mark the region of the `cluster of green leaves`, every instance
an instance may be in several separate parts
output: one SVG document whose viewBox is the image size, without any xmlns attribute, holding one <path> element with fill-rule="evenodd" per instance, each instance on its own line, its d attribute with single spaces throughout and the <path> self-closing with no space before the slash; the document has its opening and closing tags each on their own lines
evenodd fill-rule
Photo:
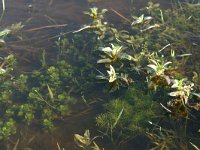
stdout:
<svg viewBox="0 0 200 150">
<path fill-rule="evenodd" d="M 13 55 L 10 55 L 6 58 L 1 58 L 2 63 L 0 73 L 1 77 L 0 81 L 2 86 L 1 91 L 1 112 L 2 114 L 0 127 L 2 130 L 0 139 L 3 139 L 16 132 L 16 123 L 23 122 L 30 124 L 34 122 L 38 123 L 47 129 L 52 129 L 54 126 L 53 121 L 56 119 L 62 119 L 62 117 L 66 116 L 70 110 L 70 106 L 76 102 L 76 99 L 73 95 L 77 94 L 81 96 L 84 92 L 89 91 L 94 87 L 96 74 L 95 73 L 94 67 L 91 62 L 95 60 L 94 55 L 90 53 L 96 44 L 92 45 L 86 43 L 83 39 L 91 40 L 92 43 L 95 43 L 97 39 L 93 38 L 90 34 L 86 35 L 80 35 L 76 34 L 69 38 L 60 37 L 56 43 L 58 50 L 57 57 L 53 58 L 53 63 L 48 61 L 46 58 L 45 51 L 43 53 L 40 61 L 41 63 L 41 68 L 33 71 L 27 75 L 21 74 L 15 74 L 14 70 L 16 62 Z"/>
<path fill-rule="evenodd" d="M 1 94 L 0 99 L 1 124 L 1 128 L 0 139 L 7 138 L 10 134 L 15 133 L 16 129 L 16 122 L 23 121 L 29 124 L 34 121 L 42 123 L 45 128 L 51 129 L 53 126 L 52 120 L 60 118 L 67 114 L 69 110 L 69 106 L 76 102 L 75 98 L 70 95 L 70 93 L 72 90 L 73 77 L 74 73 L 71 65 L 67 62 L 63 60 L 58 62 L 54 65 L 48 67 L 41 70 L 36 70 L 29 76 L 21 74 L 18 76 L 13 77 L 13 70 L 16 62 L 13 55 L 9 55 L 8 57 L 4 58 L 1 67 L 1 72 L 0 77 L 1 86 L 0 90 Z"/>
<path fill-rule="evenodd" d="M 74 140 L 79 148 L 83 149 L 84 150 L 101 150 L 97 144 L 96 145 L 95 139 L 98 137 L 91 138 L 90 133 L 90 131 L 88 130 L 86 130 L 83 136 L 79 135 L 80 134 L 75 134 L 74 136 Z M 102 150 L 104 150 L 103 148 Z"/>
<path fill-rule="evenodd" d="M 198 35 L 196 35 L 192 38 L 184 35 L 187 33 L 191 33 L 197 28 L 191 26 L 193 20 L 195 25 L 198 24 L 198 20 L 195 16 L 200 12 L 197 8 L 198 4 L 187 4 L 178 6 L 175 4 L 171 11 L 167 10 L 163 10 L 158 6 L 160 5 L 149 2 L 147 7 L 141 11 L 144 13 L 138 17 L 133 15 L 133 20 L 128 30 L 121 29 L 120 26 L 118 30 L 112 23 L 107 22 L 104 11 L 100 11 L 96 8 L 92 8 L 90 13 L 87 12 L 92 18 L 92 24 L 87 28 L 95 26 L 93 29 L 98 38 L 103 45 L 106 45 L 112 42 L 111 47 L 104 46 L 99 48 L 98 53 L 101 58 L 97 63 L 105 64 L 106 69 L 109 65 L 111 70 L 107 70 L 108 76 L 104 75 L 101 71 L 99 77 L 97 78 L 107 80 L 110 85 L 110 90 L 113 91 L 124 85 L 130 85 L 131 77 L 134 81 L 135 77 L 131 75 L 140 74 L 139 80 L 144 80 L 148 77 L 148 88 L 156 90 L 160 86 L 174 89 L 173 88 L 173 83 L 177 80 L 182 80 L 184 75 L 187 74 L 183 71 L 187 66 L 188 62 L 189 64 L 188 58 L 194 50 L 198 50 Z M 176 103 L 182 101 L 178 103 L 183 106 L 190 103 L 186 103 L 181 100 L 176 99 Z M 191 93 L 192 88 L 188 89 L 188 98 Z M 94 10 L 97 17 L 92 17 L 92 16 Z M 99 32 L 103 29 L 106 31 L 101 34 Z M 101 25 L 97 24 L 101 21 Z M 117 32 L 119 36 L 115 36 Z M 120 75 L 122 72 L 122 78 Z M 197 11 L 192 11 L 194 9 Z M 126 82 L 121 82 L 121 80 Z"/>
<path fill-rule="evenodd" d="M 90 34 L 85 35 L 77 34 L 73 34 L 70 38 L 60 37 L 56 43 L 58 50 L 57 57 L 53 58 L 53 63 L 47 60 L 44 50 L 41 59 L 41 68 L 25 75 L 19 73 L 15 74 L 15 68 L 16 60 L 12 54 L 5 58 L 1 58 L 0 78 L 1 86 L 0 93 L 1 91 L 1 99 L 0 97 L 1 104 L 0 108 L 1 116 L 0 128 L 2 131 L 0 134 L 0 140 L 7 138 L 12 134 L 16 132 L 17 123 L 22 122 L 30 124 L 33 122 L 38 123 L 47 129 L 51 129 L 54 127 L 53 122 L 56 119 L 61 119 L 68 114 L 71 105 L 75 103 L 77 99 L 72 95 L 77 95 L 84 96 L 85 92 L 90 91 L 94 86 L 96 73 L 95 67 L 92 65 L 95 60 L 92 50 L 97 48 L 97 44 L 92 45 L 87 42 L 96 43 L 97 39 Z M 16 31 L 22 27 L 21 23 L 8 27 L 14 31 Z M 9 29 L 7 34 L 6 30 L 1 32 L 2 40 L 7 35 L 12 33 Z"/>
<path fill-rule="evenodd" d="M 96 72 L 97 72 L 95 68 L 97 68 L 95 63 L 96 61 L 96 56 L 93 50 L 98 48 L 100 46 L 97 38 L 94 34 L 89 32 L 90 33 L 84 34 L 78 33 L 70 35 L 67 37 L 60 37 L 56 43 L 56 44 L 59 49 L 59 59 L 69 60 L 72 65 L 73 65 L 74 75 L 74 85 L 75 89 L 74 89 L 76 92 L 85 93 L 89 92 L 95 88 L 97 88 L 96 83 Z"/>
<path fill-rule="evenodd" d="M 0 130 L 1 128 L 0 136 L 0 140 L 7 137 L 12 134 L 16 132 L 16 125 L 15 127 L 16 122 L 15 118 L 20 110 L 19 111 L 20 104 L 18 101 L 21 97 L 23 100 L 23 96 L 20 96 L 21 92 L 25 90 L 26 90 L 26 85 L 27 77 L 24 75 L 20 75 L 19 77 L 15 77 L 11 75 L 11 73 L 16 64 L 16 61 L 13 55 L 10 55 L 5 58 L 1 58 L 1 68 L 0 79 L 0 94 L 1 92 L 0 99 L 0 112 L 1 116 L 0 121 Z M 13 101 L 13 98 L 15 98 L 15 101 Z"/>
<path fill-rule="evenodd" d="M 0 75 L 0 80 L 1 86 L 0 90 L 1 94 L 0 99 L 0 111 L 1 115 L 0 122 L 0 140 L 7 138 L 12 134 L 16 132 L 17 127 L 17 123 L 22 122 L 26 123 L 31 124 L 32 122 L 39 123 L 47 129 L 52 129 L 54 120 L 64 117 L 69 111 L 69 107 L 77 101 L 72 94 L 76 92 L 80 94 L 80 89 L 82 90 L 83 85 L 79 87 L 81 85 L 80 81 L 85 84 L 86 80 L 82 81 L 84 77 L 89 77 L 86 74 L 89 67 L 84 66 L 87 64 L 86 61 L 82 70 L 78 70 L 78 67 L 73 67 L 73 65 L 69 63 L 69 61 L 73 62 L 76 58 L 80 62 L 84 62 L 84 57 L 78 55 L 79 49 L 85 46 L 80 43 L 75 45 L 78 47 L 73 46 L 76 44 L 69 44 L 67 39 L 63 39 L 62 41 L 58 41 L 57 45 L 59 48 L 58 56 L 54 58 L 54 64 L 48 66 L 49 62 L 46 62 L 46 57 L 44 52 L 41 60 L 42 65 L 42 69 L 35 70 L 30 74 L 25 75 L 19 73 L 15 73 L 16 61 L 13 55 L 7 56 L 9 57 L 1 58 Z M 18 29 L 21 25 L 20 23 L 16 26 L 12 25 L 10 28 Z M 2 40 L 8 33 L 2 31 L 1 34 Z M 80 37 L 76 35 L 75 40 L 81 41 Z M 68 54 L 74 52 L 74 57 L 69 57 Z M 9 29 L 9 34 L 11 33 Z"/>
<path fill-rule="evenodd" d="M 108 136 L 112 139 L 114 134 L 116 137 L 116 135 L 125 140 L 130 139 L 134 136 L 144 134 L 147 130 L 150 124 L 149 125 L 148 121 L 152 121 L 153 117 L 160 113 L 160 107 L 158 103 L 153 100 L 152 101 L 152 96 L 146 94 L 140 90 L 133 88 L 129 88 L 131 89 L 127 90 L 124 96 L 118 99 L 111 100 L 110 102 L 104 105 L 104 108 L 106 112 L 101 114 L 96 117 L 96 121 L 97 125 L 98 126 L 105 131 L 106 131 L 107 136 Z"/>
<path fill-rule="evenodd" d="M 16 65 L 16 58 L 15 60 L 14 55 L 11 54 L 9 55 L 0 57 L 0 94 L 1 92 L 0 99 L 0 112 L 1 116 L 0 121 L 0 140 L 6 138 L 12 134 L 16 132 L 16 117 L 20 116 L 20 105 L 19 99 L 23 99 L 23 92 L 26 91 L 27 85 L 26 87 L 27 80 L 27 76 L 22 74 L 19 76 L 13 76 L 12 73 Z M 2 47 L 6 45 L 5 38 L 10 35 L 18 32 L 24 26 L 20 23 L 16 23 L 18 24 L 12 24 L 11 26 L 4 29 L 0 32 L 0 47 Z M 2 13 L 1 20 L 4 13 L 5 9 L 5 4 L 4 0 L 2 0 L 3 8 L 3 14 Z"/>
<path fill-rule="evenodd" d="M 39 119 L 42 119 L 42 123 L 45 127 L 50 128 L 53 126 L 52 121 L 60 116 L 64 116 L 69 111 L 69 107 L 70 105 L 76 103 L 75 98 L 70 95 L 70 91 L 72 91 L 73 85 L 72 87 L 73 81 L 74 71 L 71 65 L 67 62 L 63 60 L 61 60 L 56 63 L 56 64 L 43 69 L 34 71 L 28 81 L 32 81 L 30 90 L 28 94 L 28 105 L 32 108 L 29 108 L 29 110 L 33 109 L 35 113 L 34 116 Z"/>
<path fill-rule="evenodd" d="M 132 16 L 132 21 L 124 17 L 118 13 L 125 21 L 129 23 L 129 26 L 125 26 L 115 25 L 108 21 L 105 15 L 106 10 L 99 10 L 96 8 L 91 8 L 90 12 L 85 13 L 90 16 L 92 20 L 91 24 L 82 28 L 75 32 L 79 32 L 85 30 L 91 30 L 91 32 L 95 33 L 99 41 L 100 46 L 96 52 L 100 59 L 96 61 L 99 66 L 97 71 L 101 74 L 96 77 L 109 83 L 109 89 L 112 93 L 122 86 L 136 87 L 135 86 L 133 81 L 143 84 L 145 82 L 147 83 L 143 86 L 150 91 L 154 91 L 155 97 L 157 96 L 156 101 L 153 101 L 151 97 L 149 101 L 158 105 L 160 103 L 163 109 L 172 116 L 176 118 L 187 118 L 190 113 L 190 109 L 194 108 L 199 111 L 199 101 L 192 101 L 192 95 L 194 90 L 198 90 L 199 84 L 198 74 L 199 68 L 197 65 L 199 62 L 196 57 L 199 52 L 199 31 L 198 29 L 200 21 L 198 16 L 200 9 L 198 3 L 187 3 L 183 4 L 179 3 L 174 3 L 170 9 L 166 10 L 162 10 L 159 4 L 156 4 L 149 2 L 147 7 L 141 10 L 142 15 L 138 16 Z M 140 110 L 140 106 L 134 107 L 137 103 L 137 100 L 133 97 L 133 103 L 127 103 L 126 100 L 120 99 L 113 100 L 106 105 L 105 108 L 106 112 L 97 117 L 97 123 L 111 138 L 114 128 L 119 127 L 116 133 L 118 136 L 128 129 L 134 132 L 134 129 L 129 129 L 129 124 L 133 124 L 132 128 L 139 129 L 143 127 L 143 122 L 139 119 L 146 121 L 145 119 L 149 117 L 144 111 L 134 117 L 135 110 Z M 146 102 L 141 105 L 151 107 L 150 103 Z M 130 123 L 131 117 L 139 120 L 134 122 Z M 159 112 L 150 115 L 154 116 L 159 115 Z M 197 85 L 193 84 L 190 80 L 193 80 Z M 107 69 L 107 75 L 103 74 Z M 139 92 L 144 91 L 142 87 Z M 193 78 L 190 76 L 194 74 Z"/>
</svg>

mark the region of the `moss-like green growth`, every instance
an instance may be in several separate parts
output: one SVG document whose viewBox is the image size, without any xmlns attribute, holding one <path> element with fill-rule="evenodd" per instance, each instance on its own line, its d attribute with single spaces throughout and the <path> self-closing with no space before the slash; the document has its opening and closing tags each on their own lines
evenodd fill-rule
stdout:
<svg viewBox="0 0 200 150">
<path fill-rule="evenodd" d="M 28 95 L 28 102 L 30 106 L 32 106 L 33 109 L 35 113 L 34 116 L 39 119 L 43 119 L 42 123 L 45 127 L 50 128 L 53 126 L 51 121 L 67 114 L 69 109 L 70 105 L 75 103 L 77 101 L 70 95 L 70 91 L 72 92 L 73 88 L 72 83 L 73 85 L 73 81 L 74 71 L 71 65 L 67 62 L 63 60 L 57 62 L 57 64 L 50 66 L 46 68 L 41 71 L 34 71 L 32 77 L 31 76 L 29 80 L 34 81 L 31 86 L 32 86 L 30 91 Z"/>
<path fill-rule="evenodd" d="M 0 64 L 2 65 L 0 69 L 1 69 L 2 72 L 0 74 L 0 94 L 1 92 L 0 99 L 0 112 L 1 116 L 0 121 L 0 140 L 1 140 L 16 132 L 16 125 L 15 127 L 16 121 L 15 116 L 19 110 L 20 104 L 18 101 L 19 98 L 23 99 L 21 93 L 23 90 L 24 92 L 26 88 L 27 76 L 23 75 L 16 77 L 12 76 L 12 71 L 16 64 L 16 61 L 13 55 L 9 55 L 9 56 L 5 58 L 1 58 L 3 62 Z"/>
<path fill-rule="evenodd" d="M 97 116 L 96 121 L 97 125 L 106 132 L 108 133 L 108 135 L 112 132 L 118 135 L 123 134 L 120 136 L 125 136 L 125 138 L 131 138 L 137 135 L 138 134 L 143 134 L 149 126 L 149 122 L 147 121 L 151 121 L 156 115 L 160 113 L 160 107 L 158 103 L 152 100 L 152 97 L 148 95 L 141 91 L 134 88 L 130 88 L 126 93 L 125 96 L 118 99 L 114 99 L 104 106 L 106 112 L 101 114 Z M 120 112 L 122 113 L 120 116 Z"/>
</svg>

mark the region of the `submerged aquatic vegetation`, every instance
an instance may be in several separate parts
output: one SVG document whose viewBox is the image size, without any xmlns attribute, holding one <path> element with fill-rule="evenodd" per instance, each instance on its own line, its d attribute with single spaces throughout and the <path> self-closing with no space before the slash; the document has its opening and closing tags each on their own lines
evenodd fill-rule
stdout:
<svg viewBox="0 0 200 150">
<path fill-rule="evenodd" d="M 17 111 L 17 105 L 19 104 L 15 104 L 12 97 L 17 97 L 19 93 L 24 90 L 26 81 L 26 76 L 21 75 L 20 77 L 16 77 L 12 75 L 13 69 L 15 68 L 16 64 L 16 60 L 12 54 L 10 54 L 7 56 L 0 57 L 0 94 L 1 92 L 0 99 L 0 112 L 1 116 L 0 121 L 0 141 L 6 138 L 15 133 L 16 133 L 16 128 L 15 111 Z M 10 30 L 6 28 L 0 32 L 0 47 L 6 46 L 4 45 L 7 43 L 3 40 L 13 31 L 12 27 Z M 2 0 L 3 10 L 0 20 L 0 22 L 4 14 L 5 8 L 5 2 L 6 1 Z"/>
<path fill-rule="evenodd" d="M 25 122 L 30 125 L 33 122 L 40 123 L 45 129 L 52 129 L 54 120 L 61 119 L 68 114 L 70 110 L 70 106 L 76 102 L 75 95 L 82 95 L 89 91 L 94 90 L 102 92 L 102 88 L 97 82 L 96 77 L 100 80 L 105 81 L 113 95 L 113 97 L 108 103 L 104 104 L 104 111 L 96 117 L 96 124 L 102 130 L 104 135 L 110 138 L 112 142 L 116 140 L 119 142 L 133 141 L 133 138 L 138 135 L 147 135 L 156 146 L 152 149 L 160 149 L 183 148 L 188 146 L 184 142 L 173 129 L 168 129 L 161 131 L 150 132 L 150 122 L 155 120 L 159 124 L 169 116 L 173 123 L 184 118 L 189 118 L 192 112 L 191 109 L 199 110 L 199 103 L 191 103 L 191 95 L 199 97 L 199 72 L 197 56 L 199 55 L 199 29 L 198 31 L 200 9 L 194 4 L 190 4 L 186 3 L 179 6 L 174 4 L 171 10 L 162 10 L 159 5 L 149 2 L 147 7 L 141 10 L 141 15 L 134 16 L 128 21 L 129 25 L 115 24 L 107 20 L 106 15 L 109 11 L 105 9 L 91 8 L 89 12 L 83 12 L 92 19 L 91 23 L 78 30 L 74 31 L 69 37 L 60 36 L 56 43 L 58 50 L 58 54 L 51 63 L 45 56 L 45 50 L 43 53 L 41 62 L 43 67 L 26 75 L 22 74 L 14 76 L 13 71 L 15 64 L 15 60 L 13 54 L 1 59 L 0 74 L 1 91 L 0 102 L 0 112 L 2 116 L 0 120 L 0 140 L 7 138 L 12 134 L 16 132 L 16 124 L 19 122 Z M 99 150 L 99 147 L 90 136 L 89 130 L 86 130 L 83 136 L 75 134 L 74 140 L 79 147 L 83 149 L 92 149 Z M 22 23 L 18 23 L 0 32 L 0 46 L 5 44 L 4 39 L 8 34 L 14 33 L 23 27 Z M 120 91 L 120 87 L 123 87 L 124 93 Z M 170 123 L 167 120 L 164 124 Z M 161 111 L 163 107 L 165 112 Z M 115 96 L 116 89 L 118 92 Z M 157 123 L 154 127 L 158 127 Z M 135 83 L 131 84 L 133 80 Z"/>
<path fill-rule="evenodd" d="M 110 70 L 107 70 L 108 76 L 105 75 L 99 71 L 100 75 L 97 75 L 96 78 L 102 80 L 108 80 L 110 88 L 109 86 L 110 93 L 111 92 L 112 92 L 116 90 L 117 88 L 118 90 L 120 86 L 126 86 L 130 84 L 131 82 L 132 84 L 132 79 L 127 76 L 129 75 L 125 74 L 121 73 L 121 74 L 115 72 L 115 70 L 111 64 L 110 66 Z"/>
<path fill-rule="evenodd" d="M 183 117 L 187 117 L 187 116 L 189 112 L 189 108 L 186 108 L 190 106 L 189 100 L 189 96 L 191 96 L 191 93 L 193 89 L 194 84 L 190 82 L 185 80 L 186 79 L 178 80 L 174 79 L 171 87 L 172 89 L 176 89 L 176 91 L 170 92 L 169 95 L 175 98 L 173 99 L 167 103 L 168 106 L 171 110 L 171 114 L 172 112 L 173 116 Z"/>
<path fill-rule="evenodd" d="M 24 89 L 25 88 L 23 84 L 26 83 L 26 77 L 22 75 L 21 76 L 17 78 L 11 75 L 16 63 L 16 61 L 13 55 L 10 55 L 3 59 L 2 65 L 1 63 L 0 86 L 1 87 L 0 90 L 1 95 L 0 98 L 0 111 L 2 118 L 1 116 L 0 123 L 0 131 L 1 129 L 0 136 L 0 140 L 1 140 L 8 137 L 12 134 L 16 132 L 16 128 L 15 123 L 16 125 L 15 114 L 17 110 L 18 112 L 18 108 L 19 104 L 18 104 L 13 101 L 13 97 L 18 97 L 18 93 L 19 95 Z"/>
<path fill-rule="evenodd" d="M 35 112 L 37 112 L 37 117 L 42 118 L 43 118 L 43 125 L 48 128 L 52 128 L 52 124 L 51 122 L 56 118 L 60 116 L 64 116 L 68 111 L 70 105 L 75 103 L 75 99 L 70 95 L 71 86 L 73 82 L 73 70 L 72 68 L 66 61 L 62 60 L 57 63 L 56 66 L 51 66 L 46 69 L 43 71 L 35 71 L 32 76 L 29 80 L 31 80 L 35 81 L 32 86 L 28 95 L 28 99 L 29 99 L 28 103 L 32 106 Z"/>
<path fill-rule="evenodd" d="M 191 93 L 191 92 L 193 89 L 194 84 L 189 82 L 190 81 L 186 82 L 183 78 L 182 80 L 175 80 L 173 81 L 173 85 L 170 87 L 173 88 L 177 89 L 177 91 L 169 93 L 170 96 L 181 98 L 179 99 L 181 100 L 183 104 L 188 104 L 188 99 Z"/>
<path fill-rule="evenodd" d="M 149 88 L 148 91 L 152 89 L 159 91 L 155 94 L 159 96 L 155 103 L 150 96 L 149 100 L 151 103 L 161 104 L 160 107 L 165 109 L 172 116 L 178 118 L 187 117 L 190 113 L 189 108 L 195 108 L 190 105 L 189 100 L 193 87 L 197 87 L 190 80 L 183 80 L 187 74 L 184 70 L 186 68 L 190 68 L 190 72 L 193 72 L 197 68 L 188 67 L 188 64 L 194 64 L 197 62 L 191 62 L 192 52 L 197 51 L 199 44 L 198 35 L 192 37 L 184 36 L 196 30 L 196 26 L 192 27 L 191 19 L 195 19 L 194 24 L 198 24 L 197 16 L 199 9 L 194 12 L 190 6 L 191 10 L 187 11 L 189 4 L 177 6 L 172 8 L 172 11 L 167 10 L 163 10 L 158 6 L 160 5 L 149 2 L 147 7 L 142 10 L 142 14 L 138 17 L 133 16 L 134 21 L 130 23 L 130 28 L 125 30 L 120 27 L 109 22 L 100 25 L 105 31 L 100 33 L 98 27 L 92 30 L 97 36 L 102 44 L 103 45 L 107 45 L 111 43 L 117 43 L 108 47 L 100 47 L 98 55 L 102 58 L 96 62 L 99 64 L 105 64 L 104 70 L 107 70 L 108 75 L 104 75 L 102 72 L 102 65 L 98 71 L 101 74 L 96 77 L 99 79 L 107 80 L 109 84 L 118 83 L 114 91 L 120 87 L 118 82 L 120 78 L 118 72 L 123 72 L 136 82 L 141 83 L 148 79 L 145 86 Z M 110 101 L 105 107 L 106 112 L 97 116 L 97 125 L 104 130 L 105 134 L 109 136 L 113 140 L 113 133 L 115 137 L 123 137 L 122 134 L 129 135 L 128 131 L 140 131 L 143 127 L 143 120 L 149 117 L 145 110 L 140 113 L 136 113 L 140 108 L 137 104 L 137 95 L 134 96 L 132 103 L 122 98 Z M 140 117 L 139 121 L 131 122 L 123 118 L 128 111 L 130 111 L 130 118 L 134 117 L 133 121 Z M 156 107 L 152 112 L 152 117 L 158 115 L 162 112 L 156 112 Z M 178 81 L 184 81 L 183 85 L 176 84 Z M 135 86 L 133 85 L 127 84 L 131 90 Z M 99 20 L 106 20 L 106 15 Z M 139 74 L 138 78 L 134 78 L 136 74 Z M 122 51 L 126 48 L 126 53 Z M 143 99 L 139 100 L 141 104 Z M 170 93 L 168 95 L 163 93 Z M 149 114 L 152 111 L 148 111 Z M 194 40 L 196 44 L 194 45 Z"/>
<path fill-rule="evenodd" d="M 158 62 L 157 62 L 154 60 L 149 60 L 154 64 L 149 64 L 148 67 L 152 68 L 157 76 L 163 75 L 167 68 L 167 65 L 171 64 L 173 62 L 167 62 L 162 64 Z"/>
<path fill-rule="evenodd" d="M 59 38 L 56 44 L 59 50 L 57 58 L 57 60 L 69 60 L 69 61 L 73 68 L 74 76 L 72 77 L 75 77 L 71 80 L 74 84 L 72 86 L 77 93 L 84 93 L 89 91 L 92 89 L 96 88 L 96 84 L 95 86 L 96 81 L 95 76 L 96 78 L 96 69 L 95 71 L 96 66 L 94 64 L 96 61 L 95 54 L 91 51 L 99 46 L 96 42 L 97 40 L 93 35 L 89 34 L 78 34 L 78 33 L 74 35 L 73 34 L 71 38 L 65 37 Z M 95 44 L 90 44 L 90 43 L 94 43 Z"/>
<path fill-rule="evenodd" d="M 107 11 L 107 9 L 103 9 L 99 12 L 97 7 L 94 7 L 90 9 L 90 12 L 85 11 L 84 14 L 88 15 L 95 21 L 97 21 L 104 18 L 104 15 Z"/>
<path fill-rule="evenodd" d="M 184 133 L 175 133 L 179 131 L 175 131 L 171 129 L 165 129 L 161 127 L 156 127 L 153 132 L 147 132 L 147 135 L 148 137 L 151 141 L 153 145 L 152 145 L 150 149 L 153 150 L 157 150 L 174 149 L 189 150 L 189 138 L 184 135 Z M 181 130 L 180 132 L 186 132 Z"/>
<path fill-rule="evenodd" d="M 171 83 L 169 76 L 165 75 L 165 72 L 170 68 L 166 67 L 173 62 L 164 62 L 166 63 L 160 62 L 162 63 L 158 62 L 156 62 L 160 60 L 155 61 L 155 60 L 152 59 L 150 60 L 153 64 L 146 65 L 150 68 L 153 69 L 154 72 L 152 76 L 150 77 L 149 88 L 154 88 L 152 89 L 156 90 L 158 86 L 166 86 L 170 85 L 170 81 Z"/>
<path fill-rule="evenodd" d="M 83 136 L 79 135 L 80 134 L 75 134 L 74 136 L 74 140 L 78 147 L 79 147 L 84 150 L 101 150 L 99 146 L 96 144 L 95 139 L 99 137 L 97 137 L 91 138 L 90 133 L 90 131 L 89 130 L 85 130 L 85 132 Z M 105 148 L 101 149 L 104 150 L 104 149 Z"/>
<path fill-rule="evenodd" d="M 99 55 L 103 58 L 99 60 L 98 59 L 97 63 L 111 63 L 116 61 L 127 60 L 132 60 L 132 56 L 131 56 L 127 54 L 122 52 L 123 50 L 123 46 L 116 46 L 112 44 L 111 43 L 111 47 L 107 47 L 103 48 L 104 47 L 99 48 L 99 51 L 104 53 L 106 55 Z"/>
<path fill-rule="evenodd" d="M 102 129 L 105 134 L 106 135 L 112 139 L 112 140 L 117 138 L 115 137 L 121 138 L 121 140 L 129 139 L 129 140 L 136 136 L 137 135 L 145 134 L 145 131 L 148 130 L 148 125 L 149 127 L 148 121 L 150 121 L 156 116 L 154 115 L 159 114 L 160 111 L 158 102 L 153 101 L 150 95 L 146 95 L 141 91 L 137 89 L 133 88 L 131 88 L 126 92 L 125 96 L 120 98 L 121 99 L 116 99 L 112 100 L 104 106 L 106 112 L 101 114 L 97 116 L 96 121 L 98 126 Z"/>
<path fill-rule="evenodd" d="M 16 64 L 16 60 L 13 55 L 10 55 L 5 58 L 1 58 L 1 70 L 0 77 L 1 86 L 0 90 L 1 94 L 0 99 L 0 111 L 1 115 L 0 124 L 0 130 L 2 131 L 0 134 L 0 140 L 6 139 L 11 135 L 15 133 L 17 128 L 16 124 L 20 122 L 24 122 L 29 125 L 33 122 L 38 123 L 47 129 L 52 129 L 54 126 L 53 121 L 56 119 L 62 119 L 69 111 L 69 107 L 76 102 L 75 98 L 70 94 L 73 92 L 74 76 L 74 70 L 70 64 L 66 61 L 62 59 L 58 60 L 55 65 L 48 66 L 44 66 L 39 70 L 33 71 L 31 75 L 27 74 L 28 75 L 22 74 L 14 75 L 13 72 Z"/>
</svg>

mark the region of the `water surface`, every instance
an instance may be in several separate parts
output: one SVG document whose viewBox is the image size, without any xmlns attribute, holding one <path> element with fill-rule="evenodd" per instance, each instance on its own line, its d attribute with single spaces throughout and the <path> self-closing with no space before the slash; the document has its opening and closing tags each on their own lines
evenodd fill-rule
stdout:
<svg viewBox="0 0 200 150">
<path fill-rule="evenodd" d="M 87 0 L 6 0 L 6 13 L 1 23 L 6 26 L 18 22 L 22 22 L 25 26 L 22 32 L 22 40 L 9 41 L 8 43 L 10 52 L 15 53 L 20 60 L 21 69 L 31 70 L 35 65 L 33 60 L 37 58 L 40 53 L 45 49 L 49 56 L 56 53 L 54 41 L 57 39 L 58 34 L 78 29 L 84 24 L 89 23 L 89 18 L 81 13 L 87 10 L 91 7 L 95 6 L 99 8 L 114 9 L 125 17 L 130 18 L 130 11 L 134 5 L 137 10 L 147 4 L 147 0 L 131 0 L 120 0 L 100 0 L 95 3 L 88 3 Z M 89 108 L 85 107 L 77 109 L 77 113 L 72 117 L 67 117 L 63 120 L 56 123 L 56 128 L 53 132 L 49 133 L 40 130 L 32 124 L 31 128 L 24 125 L 19 125 L 19 128 L 24 132 L 18 132 L 16 137 L 13 135 L 13 144 L 20 136 L 20 142 L 19 147 L 24 148 L 30 148 L 36 150 L 55 150 L 57 146 L 57 142 L 67 150 L 74 150 L 73 137 L 74 133 L 83 133 L 85 129 L 90 129 L 92 133 L 95 127 L 94 118 L 101 110 L 101 102 L 96 105 L 94 105 Z M 123 23 L 124 20 L 112 12 L 108 16 L 116 23 Z M 164 8 L 169 5 L 168 0 L 165 1 L 161 0 L 156 0 L 153 2 L 160 2 Z M 51 26 L 53 27 L 46 27 Z"/>
</svg>

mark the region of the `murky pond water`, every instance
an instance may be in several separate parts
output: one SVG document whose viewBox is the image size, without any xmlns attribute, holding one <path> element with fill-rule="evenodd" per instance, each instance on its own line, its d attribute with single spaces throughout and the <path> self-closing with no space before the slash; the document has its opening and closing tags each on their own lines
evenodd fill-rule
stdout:
<svg viewBox="0 0 200 150">
<path fill-rule="evenodd" d="M 88 18 L 81 12 L 88 10 L 90 7 L 95 6 L 99 8 L 113 9 L 125 16 L 130 17 L 130 11 L 133 5 L 137 9 L 138 9 L 146 5 L 149 0 L 98 0 L 98 2 L 89 3 L 87 0 L 6 0 L 6 10 L 5 15 L 1 23 L 7 25 L 18 22 L 22 22 L 25 26 L 22 31 L 24 39 L 16 41 L 8 41 L 8 46 L 10 43 L 9 51 L 16 54 L 18 58 L 21 58 L 20 64 L 23 69 L 28 70 L 36 66 L 31 62 L 45 49 L 49 56 L 56 54 L 54 41 L 56 40 L 59 34 L 79 29 L 83 24 L 87 24 L 89 22 Z M 23 125 L 19 125 L 19 128 L 23 130 L 23 133 L 17 133 L 17 138 L 13 137 L 13 146 L 19 136 L 20 138 L 19 149 L 50 150 L 55 150 L 58 143 L 67 150 L 74 150 L 73 135 L 76 133 L 82 133 L 86 129 L 90 129 L 91 133 L 95 127 L 94 116 L 100 112 L 101 108 L 101 102 L 96 103 L 89 108 L 85 107 L 81 108 L 78 105 L 77 113 L 65 118 L 64 120 L 56 122 L 56 129 L 50 133 L 46 133 L 43 131 L 39 131 L 33 124 L 30 128 Z M 120 23 L 124 21 L 114 13 L 111 13 L 109 17 L 115 21 L 113 22 Z M 154 2 L 160 2 L 162 7 L 168 7 L 170 2 L 161 0 L 154 0 Z"/>
<path fill-rule="evenodd" d="M 142 7 L 146 5 L 148 1 L 144 0 L 140 1 L 136 0 L 100 0 L 96 2 L 90 3 L 86 0 L 24 0 L 20 0 L 16 1 L 10 0 L 6 0 L 6 12 L 2 22 L 3 25 L 7 25 L 12 24 L 18 22 L 22 22 L 25 26 L 22 32 L 25 39 L 20 41 L 14 42 L 8 42 L 8 45 L 12 45 L 11 50 L 14 49 L 13 53 L 20 57 L 23 63 L 30 63 L 31 57 L 34 61 L 35 53 L 40 53 L 44 50 L 55 52 L 54 45 L 55 47 L 54 41 L 57 40 L 58 35 L 60 34 L 78 29 L 83 25 L 88 23 L 89 21 L 88 17 L 82 13 L 94 6 L 100 8 L 113 9 L 125 16 L 130 17 L 130 10 L 134 7 L 139 10 Z M 122 19 L 114 13 L 112 11 L 109 15 L 111 19 L 118 23 L 122 23 L 124 19 Z M 153 2 L 160 2 L 162 7 L 168 7 L 171 2 L 155 0 Z"/>
</svg>

